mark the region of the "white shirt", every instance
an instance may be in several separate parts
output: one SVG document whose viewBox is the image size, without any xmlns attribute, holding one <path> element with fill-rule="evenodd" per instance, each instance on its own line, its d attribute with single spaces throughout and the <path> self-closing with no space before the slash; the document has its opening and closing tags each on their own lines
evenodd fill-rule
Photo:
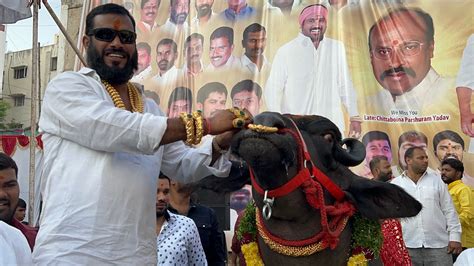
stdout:
<svg viewBox="0 0 474 266">
<path fill-rule="evenodd" d="M 341 102 L 345 105 L 350 116 L 358 116 L 357 105 L 357 96 L 352 83 L 347 63 L 344 46 L 341 42 L 326 37 L 321 41 L 317 50 L 316 50 L 310 38 L 299 32 L 299 36 L 281 47 L 275 55 L 270 74 L 265 86 L 264 94 L 268 110 L 283 113 L 289 113 L 303 115 L 319 115 L 324 116 L 336 124 L 344 135 L 345 128 Z"/>
<path fill-rule="evenodd" d="M 209 18 L 205 24 L 203 26 L 199 18 L 196 16 L 192 19 L 191 24 L 193 28 L 194 29 L 198 29 L 201 27 L 203 27 L 203 29 L 209 26 L 209 25 L 213 25 L 214 23 L 219 22 L 218 19 L 218 14 L 213 11 L 211 11 L 211 14 Z"/>
<path fill-rule="evenodd" d="M 373 96 L 366 97 L 366 102 L 371 104 L 374 109 L 375 114 L 389 115 L 391 110 L 417 111 L 419 115 L 426 113 L 426 108 L 431 106 L 432 108 L 433 103 L 445 103 L 448 101 L 447 95 L 452 93 L 452 89 L 454 85 L 454 79 L 442 77 L 432 68 L 431 68 L 423 80 L 416 86 L 409 91 L 399 96 L 396 96 L 394 101 L 392 94 L 387 89 L 381 88 L 377 94 Z M 436 109 L 439 111 L 442 109 Z"/>
<path fill-rule="evenodd" d="M 474 248 L 469 248 L 465 250 L 461 252 L 461 253 L 457 258 L 455 264 L 454 262 L 454 266 L 470 266 L 474 265 Z"/>
<path fill-rule="evenodd" d="M 170 21 L 170 19 L 168 18 L 165 24 L 160 27 L 161 32 L 172 36 L 179 36 L 180 34 L 186 37 L 189 35 L 190 31 L 189 25 L 187 21 L 185 21 L 182 25 L 178 25 Z"/>
<path fill-rule="evenodd" d="M 218 67 L 216 67 L 211 63 L 206 67 L 206 71 L 210 71 L 211 72 L 215 71 L 234 70 L 241 69 L 242 66 L 240 60 L 234 56 L 232 55 L 231 55 L 225 64 Z"/>
<path fill-rule="evenodd" d="M 152 75 L 152 69 L 151 65 L 150 65 L 142 71 L 136 75 L 134 75 L 130 81 L 133 82 L 138 83 L 143 85 L 143 83 L 145 80 L 146 79 Z"/>
<path fill-rule="evenodd" d="M 32 265 L 31 254 L 31 250 L 25 237 L 19 230 L 7 224 L 0 220 L 0 265 L 10 265 L 14 266 L 19 265 Z"/>
<path fill-rule="evenodd" d="M 201 242 L 198 230 L 193 220 L 185 216 L 174 214 L 168 211 L 169 216 L 169 220 L 164 223 L 161 229 L 160 233 L 157 237 L 157 249 L 158 265 L 162 266 L 169 265 L 189 265 L 198 266 L 207 265 L 207 261 Z"/>
<path fill-rule="evenodd" d="M 153 80 L 157 82 L 161 85 L 167 85 L 171 84 L 175 85 L 175 84 L 179 79 L 183 77 L 183 71 L 175 66 L 173 65 L 169 70 L 162 74 L 159 73 L 154 76 L 153 75 Z"/>
<path fill-rule="evenodd" d="M 156 265 L 156 228 L 155 205 L 157 178 L 160 171 L 182 182 L 193 182 L 211 174 L 226 176 L 230 168 L 230 162 L 222 157 L 212 167 L 208 166 L 212 159 L 212 148 L 210 144 L 195 149 L 187 148 L 182 141 L 160 146 L 160 142 L 167 127 L 167 119 L 152 100 L 146 99 L 144 114 L 134 113 L 116 108 L 100 81 L 99 77 L 92 69 L 84 68 L 77 72 L 66 72 L 59 75 L 51 81 L 46 90 L 39 126 L 43 133 L 44 151 L 44 169 L 41 184 L 41 190 L 44 204 L 33 256 L 35 264 L 100 265 L 112 264 L 125 265 Z"/>
<path fill-rule="evenodd" d="M 474 38 L 474 34 L 471 34 L 468 40 L 462 56 L 461 63 L 459 71 L 456 82 L 456 87 L 467 87 L 474 91 Z"/>
<path fill-rule="evenodd" d="M 240 59 L 242 67 L 244 73 L 249 74 L 253 74 L 251 75 L 270 72 L 271 68 L 271 64 L 268 61 L 264 55 L 263 57 L 263 61 L 262 68 L 259 70 L 258 66 L 253 62 L 252 62 L 244 53 Z"/>
<path fill-rule="evenodd" d="M 461 225 L 446 184 L 444 184 L 439 175 L 434 172 L 426 171 L 416 184 L 406 175 L 406 172 L 392 180 L 391 183 L 399 186 L 423 205 L 422 209 L 418 215 L 414 217 L 401 219 L 403 237 L 407 248 L 440 248 L 447 247 L 449 241 L 461 242 Z"/>
</svg>

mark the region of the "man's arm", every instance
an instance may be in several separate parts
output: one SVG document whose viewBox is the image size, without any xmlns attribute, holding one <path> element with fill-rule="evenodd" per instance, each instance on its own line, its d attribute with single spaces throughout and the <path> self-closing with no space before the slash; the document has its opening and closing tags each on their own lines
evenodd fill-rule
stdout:
<svg viewBox="0 0 474 266">
<path fill-rule="evenodd" d="M 460 115 L 461 119 L 461 130 L 467 135 L 471 137 L 474 137 L 474 130 L 472 126 L 474 122 L 474 114 L 472 113 L 470 105 L 471 101 L 472 93 L 472 89 L 471 89 L 467 87 L 457 87 L 456 90 L 459 106 Z"/>
<path fill-rule="evenodd" d="M 362 121 L 359 115 L 358 109 L 357 98 L 357 94 L 353 84 L 347 61 L 344 45 L 338 42 L 340 46 L 338 50 L 338 73 L 341 75 L 337 82 L 338 84 L 340 97 L 341 101 L 346 108 L 350 118 L 349 121 L 350 122 L 348 134 L 349 137 L 359 138 L 361 133 L 361 125 Z"/>
<path fill-rule="evenodd" d="M 474 223 L 474 194 L 469 187 L 465 186 L 462 190 L 460 190 L 458 195 L 457 195 L 459 203 L 460 203 L 459 218 L 462 227 L 467 226 L 465 227 L 472 226 Z"/>
<path fill-rule="evenodd" d="M 264 93 L 265 103 L 269 111 L 282 112 L 281 107 L 284 91 L 287 80 L 287 72 L 286 67 L 287 63 L 284 55 L 280 49 L 276 54 L 272 66 L 270 74 L 265 85 Z"/>
<path fill-rule="evenodd" d="M 446 185 L 440 181 L 438 184 L 440 196 L 440 206 L 443 213 L 446 219 L 448 235 L 449 235 L 449 241 L 447 250 L 449 254 L 450 253 L 458 254 L 462 251 L 461 242 L 461 225 L 450 194 L 449 193 Z"/>
</svg>

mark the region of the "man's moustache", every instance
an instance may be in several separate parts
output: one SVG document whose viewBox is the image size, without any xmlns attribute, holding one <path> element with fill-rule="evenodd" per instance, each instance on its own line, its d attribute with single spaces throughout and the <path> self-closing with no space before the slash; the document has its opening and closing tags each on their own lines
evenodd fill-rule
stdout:
<svg viewBox="0 0 474 266">
<path fill-rule="evenodd" d="M 159 61 L 158 65 L 165 64 L 169 64 L 169 61 L 167 60 L 162 60 L 160 61 Z"/>
<path fill-rule="evenodd" d="M 405 67 L 399 66 L 401 67 L 393 68 L 386 70 L 381 74 L 380 79 L 383 80 L 384 80 L 386 76 L 397 73 L 398 72 L 403 72 L 414 78 L 415 76 L 416 78 L 416 74 L 413 69 L 406 67 Z"/>
</svg>

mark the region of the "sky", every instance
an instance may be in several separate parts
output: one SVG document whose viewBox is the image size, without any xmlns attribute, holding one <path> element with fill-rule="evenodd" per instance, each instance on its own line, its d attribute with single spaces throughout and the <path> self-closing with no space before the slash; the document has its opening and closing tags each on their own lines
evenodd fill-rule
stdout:
<svg viewBox="0 0 474 266">
<path fill-rule="evenodd" d="M 7 44 L 6 48 L 6 52 L 21 51 L 19 50 L 31 49 L 32 45 L 32 35 L 33 21 L 32 17 L 27 19 L 21 20 L 14 24 L 6 24 L 6 40 Z M 42 46 L 54 43 L 54 34 L 61 32 L 45 7 L 42 5 L 39 11 L 39 26 L 38 39 L 41 45 Z M 53 9 L 56 15 L 61 19 L 61 0 L 49 0 L 48 3 Z"/>
</svg>

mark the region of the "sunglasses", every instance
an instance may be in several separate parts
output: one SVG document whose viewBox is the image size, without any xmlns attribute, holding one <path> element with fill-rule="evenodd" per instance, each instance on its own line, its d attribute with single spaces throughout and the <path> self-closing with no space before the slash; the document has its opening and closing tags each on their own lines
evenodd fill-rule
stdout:
<svg viewBox="0 0 474 266">
<path fill-rule="evenodd" d="M 108 28 L 98 28 L 90 30 L 87 34 L 89 36 L 94 36 L 97 40 L 107 42 L 112 42 L 116 37 L 118 34 L 120 41 L 124 44 L 131 44 L 135 43 L 137 37 L 136 33 L 128 30 L 116 30 Z"/>
</svg>

